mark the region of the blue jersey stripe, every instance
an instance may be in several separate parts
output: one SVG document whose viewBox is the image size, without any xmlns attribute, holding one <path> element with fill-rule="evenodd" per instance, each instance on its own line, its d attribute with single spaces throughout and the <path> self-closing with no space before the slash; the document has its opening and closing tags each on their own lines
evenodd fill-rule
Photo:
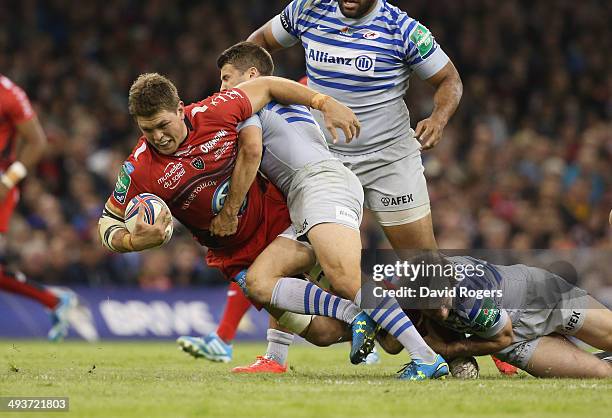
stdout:
<svg viewBox="0 0 612 418">
<path fill-rule="evenodd" d="M 469 320 L 472 321 L 474 320 L 477 315 L 477 314 L 481 307 L 483 302 L 483 299 L 476 299 L 476 301 L 469 313 L 468 316 Z"/>
<path fill-rule="evenodd" d="M 315 123 L 314 119 L 308 119 L 301 117 L 290 117 L 285 119 L 288 123 L 301 122 L 305 122 L 309 123 L 314 124 L 316 125 L 316 121 Z"/>
<path fill-rule="evenodd" d="M 339 83 L 327 81 L 319 79 L 313 78 L 311 74 L 308 74 L 308 77 L 311 82 L 325 87 L 332 88 L 340 90 L 356 92 L 362 92 L 373 91 L 386 90 L 395 86 L 394 84 L 379 85 L 375 85 L 371 87 L 356 86 Z"/>
<path fill-rule="evenodd" d="M 313 6 L 319 9 L 331 12 L 335 11 L 335 6 L 333 5 L 326 5 L 320 4 L 316 4 Z"/>
<path fill-rule="evenodd" d="M 308 116 L 312 116 L 311 113 L 305 110 L 296 109 L 292 107 L 282 107 L 278 109 L 273 109 L 275 112 L 282 115 L 290 112 L 304 115 Z"/>
<path fill-rule="evenodd" d="M 387 49 L 368 45 L 356 44 L 347 40 L 347 42 L 343 42 L 331 39 L 326 38 L 313 34 L 309 32 L 304 32 L 306 33 L 302 33 L 302 38 L 306 38 L 326 45 L 330 45 L 343 47 L 360 51 L 367 51 L 393 55 L 399 58 L 401 58 L 397 51 L 391 51 Z"/>
</svg>

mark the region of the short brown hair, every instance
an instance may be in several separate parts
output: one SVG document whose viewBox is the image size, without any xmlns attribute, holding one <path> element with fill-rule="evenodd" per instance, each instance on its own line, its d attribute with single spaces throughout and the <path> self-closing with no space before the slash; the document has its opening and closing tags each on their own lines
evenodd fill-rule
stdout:
<svg viewBox="0 0 612 418">
<path fill-rule="evenodd" d="M 175 85 L 166 77 L 157 73 L 145 73 L 140 75 L 132 85 L 129 91 L 128 104 L 129 113 L 134 117 L 138 116 L 149 117 L 163 110 L 170 111 L 177 111 L 180 99 Z"/>
<path fill-rule="evenodd" d="M 243 41 L 232 46 L 221 53 L 217 60 L 217 65 L 220 70 L 225 64 L 231 64 L 239 70 L 243 72 L 254 66 L 262 76 L 267 76 L 272 75 L 274 70 L 274 66 L 272 58 L 269 53 L 265 49 L 254 43 L 246 41 Z"/>
</svg>

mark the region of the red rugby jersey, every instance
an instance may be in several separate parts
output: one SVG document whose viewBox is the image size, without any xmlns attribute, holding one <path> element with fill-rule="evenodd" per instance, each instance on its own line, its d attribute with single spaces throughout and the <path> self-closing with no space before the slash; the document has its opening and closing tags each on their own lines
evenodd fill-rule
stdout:
<svg viewBox="0 0 612 418">
<path fill-rule="evenodd" d="M 227 237 L 211 236 L 208 230 L 212 219 L 222 207 L 229 188 L 229 182 L 236 160 L 238 149 L 236 125 L 251 116 L 252 108 L 249 100 L 243 91 L 233 89 L 218 93 L 201 101 L 185 107 L 185 122 L 188 128 L 188 136 L 173 155 L 163 155 L 147 142 L 144 136 L 140 138 L 136 146 L 121 168 L 111 200 L 113 204 L 124 210 L 128 202 L 139 193 L 148 192 L 158 195 L 168 204 L 173 216 L 189 229 L 201 244 L 213 249 L 231 248 L 243 244 L 252 236 L 257 229 L 263 215 L 263 197 L 267 188 L 272 186 L 259 176 L 250 188 L 240 213 L 237 234 Z"/>
<path fill-rule="evenodd" d="M 35 115 L 29 100 L 24 91 L 5 76 L 0 75 L 0 170 L 4 171 L 15 159 L 16 126 L 21 123 L 32 119 Z"/>
</svg>

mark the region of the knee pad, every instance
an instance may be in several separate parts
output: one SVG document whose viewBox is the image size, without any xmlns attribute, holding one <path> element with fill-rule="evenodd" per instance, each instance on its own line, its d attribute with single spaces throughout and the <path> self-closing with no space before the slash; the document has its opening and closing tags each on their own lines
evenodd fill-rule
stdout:
<svg viewBox="0 0 612 418">
<path fill-rule="evenodd" d="M 278 318 L 278 322 L 280 326 L 291 331 L 296 334 L 300 335 L 303 331 L 307 329 L 313 319 L 313 315 L 304 315 L 298 314 L 291 312 L 285 312 Z"/>
</svg>

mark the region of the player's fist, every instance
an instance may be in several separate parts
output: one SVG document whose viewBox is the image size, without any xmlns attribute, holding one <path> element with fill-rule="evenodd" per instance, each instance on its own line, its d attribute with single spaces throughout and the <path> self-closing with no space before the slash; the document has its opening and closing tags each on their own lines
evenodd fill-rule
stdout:
<svg viewBox="0 0 612 418">
<path fill-rule="evenodd" d="M 436 146 L 441 139 L 443 131 L 445 124 L 438 120 L 430 117 L 419 122 L 418 123 L 415 130 L 415 136 L 421 144 L 421 150 L 428 150 Z"/>
<path fill-rule="evenodd" d="M 162 245 L 166 238 L 167 228 L 172 221 L 172 217 L 169 211 L 165 207 L 160 213 L 160 214 L 152 225 L 147 223 L 144 218 L 145 212 L 143 207 L 139 207 L 136 224 L 131 234 L 130 240 L 135 252 L 155 247 Z"/>
<path fill-rule="evenodd" d="M 239 221 L 238 216 L 230 214 L 223 210 L 221 210 L 219 214 L 212 219 L 210 227 L 210 234 L 222 237 L 232 235 L 236 233 L 238 226 Z"/>
</svg>

